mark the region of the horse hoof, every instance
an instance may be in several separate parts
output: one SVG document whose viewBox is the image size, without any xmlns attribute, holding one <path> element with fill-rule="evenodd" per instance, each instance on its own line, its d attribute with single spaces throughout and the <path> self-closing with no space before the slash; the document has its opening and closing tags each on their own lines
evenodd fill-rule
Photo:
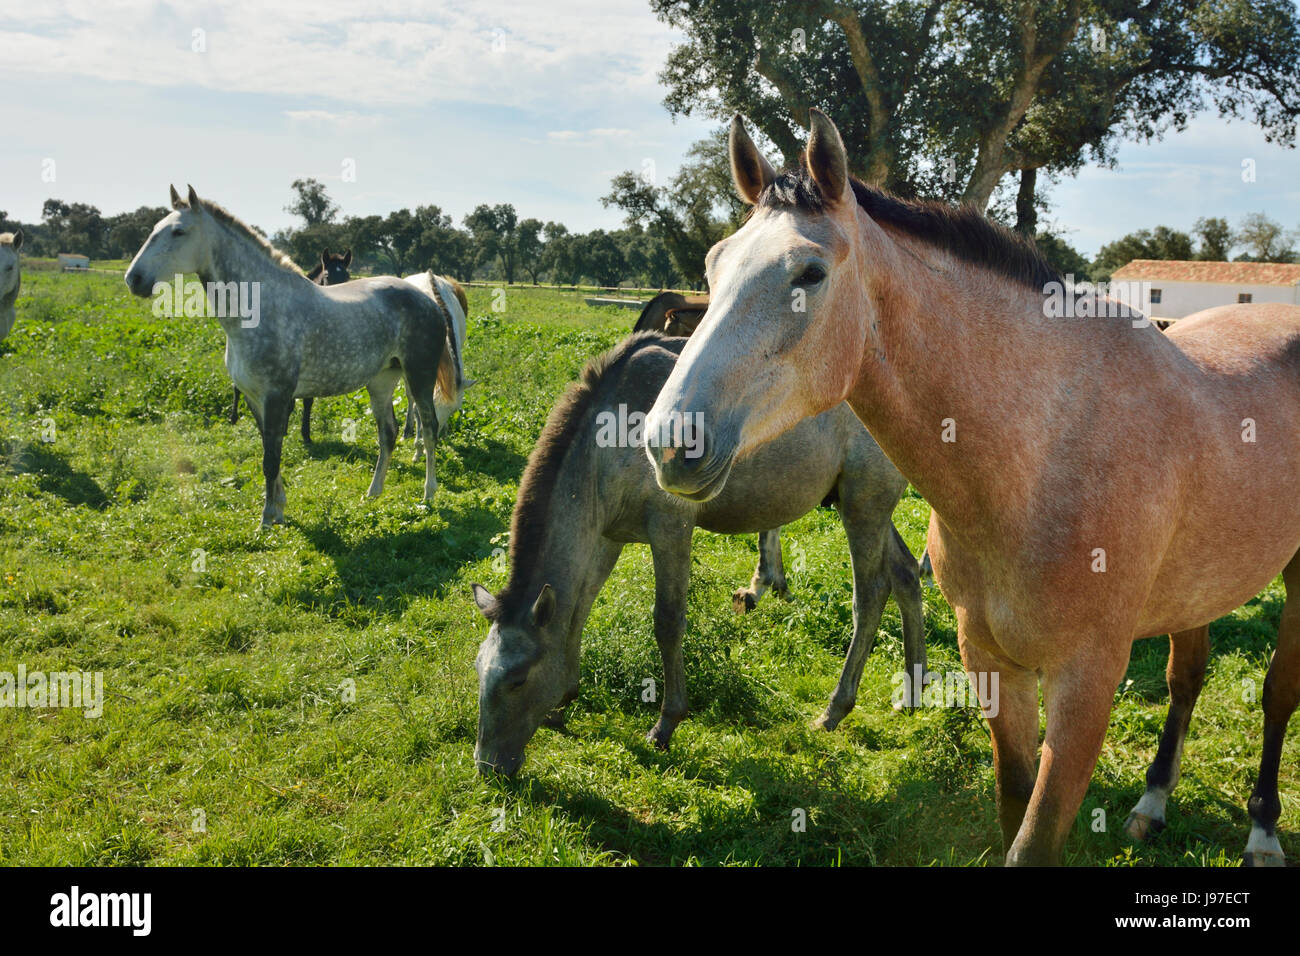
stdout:
<svg viewBox="0 0 1300 956">
<path fill-rule="evenodd" d="M 732 594 L 733 609 L 734 613 L 743 615 L 756 607 L 757 600 L 752 591 L 744 589 L 739 589 Z"/>
<path fill-rule="evenodd" d="M 1269 835 L 1260 826 L 1253 826 L 1243 857 L 1243 866 L 1254 867 L 1286 867 L 1283 849 L 1275 833 Z"/>
<path fill-rule="evenodd" d="M 842 720 L 842 717 L 833 716 L 828 710 L 812 722 L 812 728 L 830 732 L 834 731 Z"/>
<path fill-rule="evenodd" d="M 1125 823 L 1125 831 L 1131 839 L 1139 843 L 1148 841 L 1156 836 L 1166 828 L 1166 822 L 1135 811 L 1130 813 Z"/>
<path fill-rule="evenodd" d="M 646 738 L 658 750 L 666 752 L 669 748 L 671 735 L 664 736 L 657 726 L 647 733 Z"/>
</svg>

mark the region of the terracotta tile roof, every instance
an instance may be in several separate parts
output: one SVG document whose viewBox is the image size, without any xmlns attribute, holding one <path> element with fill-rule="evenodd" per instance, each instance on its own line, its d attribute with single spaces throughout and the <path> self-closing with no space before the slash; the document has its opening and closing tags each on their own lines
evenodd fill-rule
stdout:
<svg viewBox="0 0 1300 956">
<path fill-rule="evenodd" d="M 1272 285 L 1289 286 L 1300 283 L 1300 264 L 1136 259 L 1131 261 L 1113 273 L 1112 279 L 1216 283 L 1232 285 Z"/>
</svg>

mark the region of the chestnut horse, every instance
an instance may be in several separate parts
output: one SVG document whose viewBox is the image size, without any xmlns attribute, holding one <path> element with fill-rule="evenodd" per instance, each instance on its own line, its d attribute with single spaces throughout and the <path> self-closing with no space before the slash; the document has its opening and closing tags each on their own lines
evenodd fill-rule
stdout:
<svg viewBox="0 0 1300 956">
<path fill-rule="evenodd" d="M 699 501 L 717 495 L 735 461 L 798 422 L 847 400 L 890 459 L 933 506 L 927 545 L 939 586 L 957 614 L 959 647 L 968 672 L 999 672 L 1000 710 L 990 717 L 1001 826 L 1009 864 L 1058 863 L 1101 751 L 1113 698 L 1136 639 L 1170 633 L 1169 713 L 1143 797 L 1130 819 L 1129 832 L 1140 838 L 1157 829 L 1178 774 L 1183 741 L 1208 660 L 1208 624 L 1251 598 L 1282 573 L 1289 594 L 1263 693 L 1264 729 L 1261 769 L 1247 808 L 1253 824 L 1244 854 L 1247 865 L 1282 864 L 1277 778 L 1285 728 L 1300 696 L 1300 337 L 1300 306 L 1222 306 L 1179 321 L 1166 335 L 1095 297 L 1074 297 L 1076 318 L 1057 318 L 1063 282 L 1030 245 L 971 210 L 896 199 L 853 180 L 835 125 L 814 109 L 803 170 L 778 174 L 756 149 L 737 116 L 730 131 L 730 159 L 738 191 L 755 208 L 744 226 L 712 248 L 705 261 L 712 294 L 707 319 L 689 341 L 646 422 L 650 435 L 685 412 L 704 415 L 706 453 L 689 458 L 673 445 L 648 448 L 662 488 Z M 1045 697 L 1046 728 L 1039 759 L 1039 682 Z"/>
</svg>

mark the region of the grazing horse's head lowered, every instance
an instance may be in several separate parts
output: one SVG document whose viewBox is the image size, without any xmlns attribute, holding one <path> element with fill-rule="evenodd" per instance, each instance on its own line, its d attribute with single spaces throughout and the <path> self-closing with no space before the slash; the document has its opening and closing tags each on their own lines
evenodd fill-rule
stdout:
<svg viewBox="0 0 1300 956">
<path fill-rule="evenodd" d="M 493 771 L 512 776 L 523 762 L 524 748 L 536 730 L 553 711 L 567 703 L 564 688 L 570 685 L 561 623 L 555 616 L 556 596 L 549 583 L 542 586 L 533 601 L 520 601 L 503 594 L 500 600 L 477 583 L 473 587 L 476 604 L 491 623 L 490 633 L 479 648 L 475 664 L 480 683 L 478 740 L 474 758 L 481 772 Z"/>
</svg>

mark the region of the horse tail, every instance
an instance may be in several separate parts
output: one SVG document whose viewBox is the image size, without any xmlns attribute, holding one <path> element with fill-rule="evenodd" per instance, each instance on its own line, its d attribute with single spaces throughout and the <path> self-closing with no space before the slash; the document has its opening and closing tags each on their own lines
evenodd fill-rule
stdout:
<svg viewBox="0 0 1300 956">
<path fill-rule="evenodd" d="M 454 335 L 449 335 L 447 339 L 440 358 L 437 373 L 435 390 L 445 404 L 453 404 L 460 389 L 459 361 L 454 353 L 456 349 Z"/>
<path fill-rule="evenodd" d="M 464 390 L 463 364 L 460 352 L 459 327 L 463 322 L 458 322 L 455 313 L 450 309 L 439 288 L 439 278 L 430 270 L 429 274 L 430 288 L 446 324 L 445 346 L 439 361 L 435 389 L 445 404 L 457 405 Z M 454 280 L 445 279 L 461 308 L 461 317 L 467 316 L 467 302 L 464 291 Z"/>
</svg>

